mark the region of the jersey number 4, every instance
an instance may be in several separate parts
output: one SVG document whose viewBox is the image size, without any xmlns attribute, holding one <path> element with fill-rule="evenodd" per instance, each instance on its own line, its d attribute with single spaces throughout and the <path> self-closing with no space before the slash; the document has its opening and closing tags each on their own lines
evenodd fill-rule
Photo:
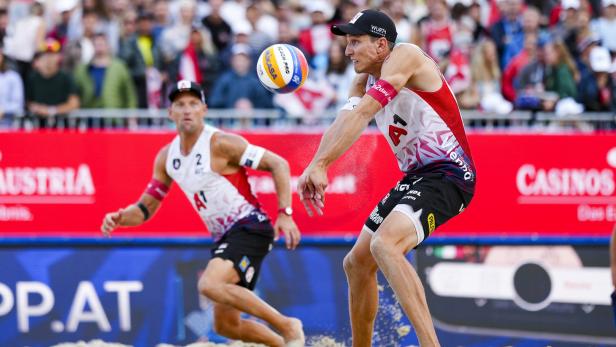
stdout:
<svg viewBox="0 0 616 347">
<path fill-rule="evenodd" d="M 400 143 L 400 138 L 403 136 L 408 134 L 408 133 L 404 128 L 393 125 L 389 125 L 389 136 L 392 142 L 397 147 Z M 402 119 L 401 117 L 396 114 L 394 114 L 393 119 L 393 123 L 395 124 L 399 124 L 402 126 L 406 126 L 407 122 Z"/>
<path fill-rule="evenodd" d="M 198 210 L 196 211 L 200 211 L 202 208 L 205 209 L 207 208 L 206 205 L 207 200 L 203 191 L 201 191 L 199 192 L 194 194 L 193 200 L 194 198 L 195 208 Z"/>
</svg>

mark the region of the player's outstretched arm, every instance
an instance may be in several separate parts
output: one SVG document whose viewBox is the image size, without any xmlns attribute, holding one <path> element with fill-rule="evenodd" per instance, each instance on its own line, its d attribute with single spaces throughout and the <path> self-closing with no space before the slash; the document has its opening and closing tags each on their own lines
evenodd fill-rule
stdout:
<svg viewBox="0 0 616 347">
<path fill-rule="evenodd" d="M 267 171 L 271 173 L 273 178 L 277 195 L 279 210 L 287 207 L 291 207 L 292 202 L 290 184 L 290 171 L 288 163 L 285 159 L 276 154 L 261 147 L 249 144 L 245 139 L 238 135 L 225 133 L 219 133 L 214 143 L 213 152 L 217 158 L 224 158 L 226 162 L 222 172 L 223 174 L 225 170 L 235 171 L 241 166 L 250 167 L 257 170 Z M 295 249 L 299 243 L 301 238 L 301 234 L 291 216 L 281 213 L 277 217 L 274 227 L 276 240 L 281 232 L 285 234 L 285 242 L 288 249 Z"/>
<path fill-rule="evenodd" d="M 324 195 L 327 184 L 327 170 L 331 164 L 347 151 L 358 138 L 378 111 L 386 105 L 406 84 L 420 60 L 417 55 L 419 51 L 411 47 L 400 46 L 395 48 L 383 64 L 381 71 L 381 77 L 371 89 L 364 93 L 367 75 L 361 74 L 356 77 L 350 95 L 349 104 L 342 109 L 333 123 L 325 132 L 315 156 L 300 178 L 298 185 L 298 190 L 301 200 L 311 216 L 313 208 L 321 215 L 324 204 Z M 360 100 L 356 98 L 362 96 Z"/>
<path fill-rule="evenodd" d="M 133 226 L 137 226 L 143 223 L 156 213 L 172 182 L 172 180 L 166 172 L 165 165 L 168 149 L 167 145 L 160 150 L 155 159 L 152 179 L 149 183 L 145 191 L 137 202 L 114 212 L 107 213 L 104 218 L 102 223 L 101 230 L 105 236 L 109 237 L 114 229 L 120 227 Z"/>
</svg>

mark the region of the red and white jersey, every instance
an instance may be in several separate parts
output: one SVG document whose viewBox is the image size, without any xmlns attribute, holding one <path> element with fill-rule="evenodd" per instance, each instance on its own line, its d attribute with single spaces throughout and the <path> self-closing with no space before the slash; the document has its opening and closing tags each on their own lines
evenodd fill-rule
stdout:
<svg viewBox="0 0 616 347">
<path fill-rule="evenodd" d="M 438 91 L 428 92 L 404 88 L 383 108 L 374 116 L 379 129 L 385 136 L 397 159 L 400 170 L 408 174 L 419 174 L 427 172 L 441 172 L 464 190 L 473 193 L 475 184 L 475 169 L 468 144 L 459 108 L 455 97 L 446 81 L 441 74 L 442 86 Z M 377 81 L 371 75 L 367 81 L 366 91 Z"/>
<path fill-rule="evenodd" d="M 169 175 L 179 186 L 185 194 L 211 233 L 214 240 L 218 240 L 237 222 L 259 207 L 257 200 L 251 190 L 245 169 L 242 167 L 239 172 L 231 175 L 221 175 L 211 170 L 211 151 L 210 146 L 212 135 L 219 130 L 214 127 L 206 125 L 199 138 L 188 155 L 182 155 L 180 148 L 180 139 L 179 135 L 174 138 L 169 147 L 166 163 L 166 170 Z"/>
</svg>

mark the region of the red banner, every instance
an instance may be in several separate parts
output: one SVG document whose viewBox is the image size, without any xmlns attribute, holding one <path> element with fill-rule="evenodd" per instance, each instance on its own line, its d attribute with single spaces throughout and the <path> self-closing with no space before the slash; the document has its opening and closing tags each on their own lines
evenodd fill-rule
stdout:
<svg viewBox="0 0 616 347">
<path fill-rule="evenodd" d="M 438 235 L 530 235 L 608 235 L 616 219 L 616 135 L 545 135 L 473 134 L 469 138 L 478 173 L 477 193 L 468 209 L 438 230 Z M 136 201 L 151 178 L 153 160 L 158 149 L 173 138 L 173 133 L 83 132 L 35 132 L 31 133 L 0 133 L 0 234 L 15 236 L 37 235 L 54 236 L 63 235 L 82 236 L 97 235 L 103 214 Z M 370 133 L 365 135 L 331 168 L 325 216 L 309 218 L 295 195 L 296 223 L 306 235 L 340 236 L 357 234 L 366 218 L 376 204 L 401 176 L 391 152 L 382 136 Z M 174 186 L 156 216 L 142 227 L 122 229 L 117 233 L 126 236 L 172 236 L 205 235 L 206 229 L 178 187 Z M 272 150 L 288 159 L 293 177 L 293 186 L 318 145 L 320 134 L 304 134 L 249 133 L 245 135 L 249 141 Z M 270 215 L 275 216 L 276 199 L 270 174 L 251 171 L 251 182 L 254 190 Z"/>
</svg>

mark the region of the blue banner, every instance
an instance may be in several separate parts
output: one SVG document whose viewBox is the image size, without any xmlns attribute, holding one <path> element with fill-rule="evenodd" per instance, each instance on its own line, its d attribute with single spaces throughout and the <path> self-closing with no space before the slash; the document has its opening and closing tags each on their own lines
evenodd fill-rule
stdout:
<svg viewBox="0 0 616 347">
<path fill-rule="evenodd" d="M 58 343 L 97 339 L 137 346 L 152 347 L 159 343 L 185 345 L 198 340 L 220 342 L 226 341 L 212 332 L 212 304 L 197 292 L 197 281 L 209 258 L 208 246 L 200 245 L 166 245 L 115 246 L 103 245 L 57 246 L 39 245 L 5 245 L 0 251 L 0 346 L 47 347 Z M 477 245 L 459 249 L 454 246 L 426 245 L 410 255 L 423 280 L 442 345 L 471 346 L 486 346 L 523 344 L 527 346 L 578 346 L 608 342 L 615 336 L 609 307 L 601 305 L 602 300 L 589 300 L 578 303 L 564 303 L 545 298 L 524 288 L 536 286 L 543 273 L 535 268 L 514 267 L 511 273 L 520 278 L 518 301 L 498 297 L 499 293 L 484 293 L 496 298 L 464 298 L 464 289 L 441 291 L 443 278 L 438 277 L 451 271 L 451 263 L 467 265 L 457 270 L 473 275 L 477 269 L 467 264 L 486 264 L 485 258 L 476 261 L 485 249 Z M 349 243 L 333 245 L 306 245 L 293 252 L 276 247 L 265 260 L 255 292 L 284 314 L 301 318 L 309 341 L 315 341 L 324 335 L 349 345 L 351 336 L 347 307 L 347 285 L 341 261 L 350 248 Z M 380 305 L 373 346 L 405 346 L 418 344 L 414 332 L 384 279 L 379 277 Z M 586 276 L 581 270 L 589 267 L 600 268 L 599 279 L 608 264 L 606 247 L 576 246 L 576 249 L 561 250 L 560 265 L 571 262 L 566 257 L 578 253 L 580 263 L 574 263 L 578 276 Z M 531 318 L 540 314 L 553 321 L 558 313 L 566 312 L 567 330 L 558 329 L 559 324 L 547 321 L 541 327 Z M 517 306 L 522 302 L 533 304 L 546 301 L 545 306 Z M 553 263 L 547 271 L 552 279 L 557 278 Z M 500 250 L 499 258 L 507 257 L 507 250 Z M 436 268 L 439 263 L 447 263 L 445 267 Z"/>
</svg>

